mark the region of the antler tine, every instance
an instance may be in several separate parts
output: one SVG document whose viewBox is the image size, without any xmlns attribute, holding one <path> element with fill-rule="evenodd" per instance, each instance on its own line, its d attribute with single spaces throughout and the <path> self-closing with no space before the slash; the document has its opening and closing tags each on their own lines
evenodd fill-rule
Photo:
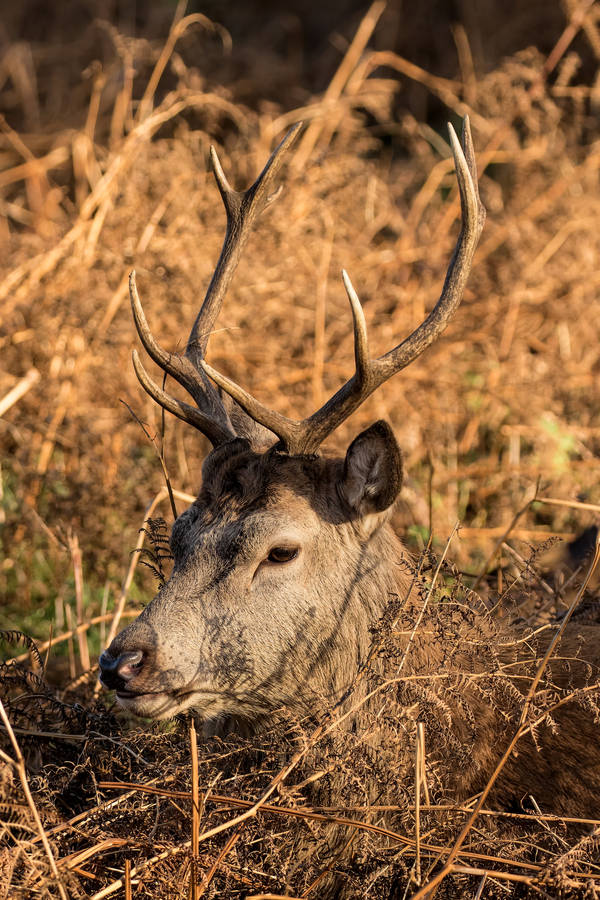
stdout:
<svg viewBox="0 0 600 900">
<path fill-rule="evenodd" d="M 137 290 L 135 269 L 129 275 L 129 287 L 132 310 L 135 326 L 141 341 L 148 355 L 166 372 L 184 386 L 197 402 L 201 402 L 204 391 L 204 384 L 198 398 L 193 394 L 197 386 L 197 373 L 187 359 L 176 354 L 169 353 L 162 348 L 151 333 Z"/>
<path fill-rule="evenodd" d="M 298 453 L 302 452 L 299 448 L 302 444 L 302 427 L 304 423 L 290 419 L 262 404 L 235 382 L 213 368 L 202 359 L 200 365 L 204 372 L 244 410 L 254 421 L 262 425 L 278 437 L 284 449 L 291 453 Z"/>
<path fill-rule="evenodd" d="M 143 368 L 137 356 L 134 360 L 134 367 L 139 380 L 143 387 L 159 404 L 204 433 L 216 447 L 213 438 L 218 437 L 218 443 L 235 437 L 235 433 L 218 392 L 202 372 L 198 372 L 186 357 L 169 353 L 160 346 L 152 334 L 145 316 L 137 289 L 135 271 L 131 271 L 129 279 L 129 287 L 132 311 L 135 325 L 142 344 L 150 357 L 168 374 L 177 380 L 190 394 L 198 405 L 198 410 L 171 397 L 153 382 Z M 208 424 L 209 420 L 214 423 L 214 427 Z"/>
<path fill-rule="evenodd" d="M 215 418 L 184 402 L 172 397 L 168 394 L 154 382 L 145 370 L 136 350 L 132 350 L 132 359 L 134 370 L 139 381 L 149 395 L 161 406 L 185 422 L 192 425 L 204 434 L 215 447 L 234 438 L 235 434 L 232 428 L 221 425 Z"/>
<path fill-rule="evenodd" d="M 482 205 L 480 200 L 477 171 L 476 159 L 470 126 L 470 119 L 467 114 L 463 120 L 463 124 L 461 132 L 461 144 L 463 152 L 472 180 L 479 208 L 480 222 L 480 228 L 483 228 L 485 220 L 485 209 Z M 452 127 L 448 122 L 448 127 L 457 138 Z"/>
<path fill-rule="evenodd" d="M 362 307 L 349 277 L 346 271 L 342 269 L 342 277 L 350 304 L 353 318 L 354 340 L 356 374 L 361 382 L 368 378 L 370 367 L 370 359 L 366 321 Z"/>
<path fill-rule="evenodd" d="M 400 371 L 422 353 L 443 331 L 459 305 L 470 270 L 473 257 L 485 219 L 485 211 L 479 199 L 475 159 L 468 117 L 464 118 L 460 144 L 450 123 L 449 131 L 461 201 L 462 224 L 458 240 L 450 262 L 441 294 L 433 310 L 411 335 L 391 351 L 374 360 L 369 359 L 366 324 L 359 300 L 346 273 L 343 277 L 353 313 L 356 369 L 355 373 L 322 408 L 300 423 L 289 419 L 265 407 L 238 386 L 201 361 L 204 371 L 223 390 L 230 394 L 253 419 L 268 428 L 279 437 L 282 444 L 290 453 L 307 454 L 314 453 L 326 437 L 358 408 L 375 389 L 394 374 Z"/>
<path fill-rule="evenodd" d="M 288 151 L 296 139 L 302 126 L 301 122 L 293 126 L 272 154 L 263 170 L 252 186 L 244 192 L 236 192 L 231 188 L 223 171 L 215 149 L 211 146 L 211 160 L 215 177 L 225 208 L 227 219 L 226 234 L 221 254 L 201 308 L 190 334 L 185 354 L 198 369 L 204 356 L 209 338 L 220 310 L 223 299 L 255 221 L 262 212 L 279 194 L 279 188 L 274 189 L 273 183 L 280 170 Z"/>
<path fill-rule="evenodd" d="M 405 367 L 419 355 L 442 333 L 459 304 L 470 272 L 472 260 L 485 220 L 485 210 L 479 199 L 476 167 L 468 117 L 464 117 L 461 146 L 452 125 L 448 124 L 449 133 L 461 201 L 462 225 L 458 240 L 448 268 L 441 295 L 433 310 L 425 320 L 405 341 L 376 361 L 380 383 Z M 470 159 L 468 163 L 463 148 L 467 150 Z"/>
</svg>

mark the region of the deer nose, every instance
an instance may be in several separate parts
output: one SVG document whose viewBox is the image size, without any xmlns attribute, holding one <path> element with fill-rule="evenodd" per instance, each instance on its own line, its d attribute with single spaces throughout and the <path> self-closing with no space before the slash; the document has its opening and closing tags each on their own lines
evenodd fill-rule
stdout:
<svg viewBox="0 0 600 900">
<path fill-rule="evenodd" d="M 116 659 L 105 650 L 99 658 L 100 674 L 100 678 L 104 686 L 110 689 L 124 689 L 129 681 L 139 673 L 142 666 L 144 655 L 142 650 L 122 652 Z"/>
</svg>

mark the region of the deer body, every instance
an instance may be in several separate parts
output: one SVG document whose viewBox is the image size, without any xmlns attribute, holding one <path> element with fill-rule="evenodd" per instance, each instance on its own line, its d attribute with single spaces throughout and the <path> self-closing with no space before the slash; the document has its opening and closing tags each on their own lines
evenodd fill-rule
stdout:
<svg viewBox="0 0 600 900">
<path fill-rule="evenodd" d="M 423 603 L 409 556 L 387 521 L 402 482 L 402 456 L 389 426 L 380 421 L 354 439 L 343 459 L 327 459 L 316 454 L 321 442 L 386 379 L 407 365 L 440 334 L 458 305 L 485 217 L 477 191 L 475 160 L 467 121 L 461 145 L 451 131 L 464 222 L 439 301 L 422 325 L 396 348 L 375 361 L 370 358 L 364 316 L 349 279 L 343 274 L 354 318 L 356 373 L 323 408 L 302 422 L 294 422 L 267 408 L 205 363 L 204 352 L 225 291 L 253 222 L 273 196 L 273 180 L 298 130 L 293 129 L 273 155 L 257 182 L 242 195 L 231 190 L 214 154 L 212 161 L 229 220 L 223 252 L 183 357 L 169 354 L 160 347 L 149 330 L 132 276 L 131 297 L 137 329 L 149 356 L 191 393 L 195 407 L 173 398 L 151 380 L 134 354 L 134 364 L 142 385 L 160 404 L 204 433 L 214 446 L 203 467 L 203 484 L 197 500 L 174 522 L 171 543 L 175 563 L 171 577 L 138 619 L 119 634 L 101 657 L 102 682 L 117 691 L 118 703 L 140 715 L 163 719 L 191 707 L 203 717 L 207 734 L 231 730 L 253 733 L 282 712 L 304 719 L 323 709 L 340 709 L 350 727 L 370 708 L 367 699 L 378 694 L 385 666 L 377 658 L 366 668 L 372 642 L 371 630 L 396 598 L 397 662 L 386 698 L 406 732 L 406 744 L 396 745 L 398 777 L 412 777 L 414 725 L 419 718 L 428 722 L 429 764 L 446 772 L 445 786 L 459 799 L 480 790 L 497 761 L 499 744 L 510 739 L 515 707 L 533 678 L 535 654 L 544 651 L 519 634 L 506 634 L 474 605 Z M 600 755 L 593 720 L 572 704 L 557 704 L 556 731 L 542 726 L 537 746 L 525 737 L 496 786 L 497 796 L 505 804 L 519 803 L 529 791 L 543 807 L 576 815 L 596 815 L 600 784 Z M 596 640 L 592 629 L 580 641 L 578 628 L 564 638 L 560 650 L 569 671 L 553 670 L 551 686 L 588 684 L 598 677 Z M 384 725 L 371 732 L 374 743 L 387 741 Z M 481 639 L 490 650 L 482 658 Z M 464 672 L 474 677 L 463 684 Z"/>
</svg>

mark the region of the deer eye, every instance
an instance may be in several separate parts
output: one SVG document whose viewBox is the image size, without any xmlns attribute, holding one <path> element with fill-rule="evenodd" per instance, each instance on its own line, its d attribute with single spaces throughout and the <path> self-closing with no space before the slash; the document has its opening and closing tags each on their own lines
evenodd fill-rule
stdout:
<svg viewBox="0 0 600 900">
<path fill-rule="evenodd" d="M 298 548 L 292 547 L 273 547 L 270 551 L 267 557 L 267 562 L 278 564 L 289 562 L 297 557 L 299 552 Z"/>
</svg>

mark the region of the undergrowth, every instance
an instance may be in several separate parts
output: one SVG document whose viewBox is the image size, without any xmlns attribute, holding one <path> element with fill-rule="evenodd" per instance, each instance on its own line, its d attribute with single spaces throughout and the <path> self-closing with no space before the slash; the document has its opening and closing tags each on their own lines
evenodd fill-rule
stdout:
<svg viewBox="0 0 600 900">
<path fill-rule="evenodd" d="M 134 15 L 102 3 L 58 5 L 52 13 L 28 2 L 3 9 L 0 111 L 0 399 L 0 590 L 3 659 L 0 685 L 24 768 L 0 762 L 0 896 L 60 895 L 21 777 L 25 774 L 69 896 L 124 895 L 122 880 L 133 879 L 138 896 L 186 896 L 193 865 L 203 895 L 239 897 L 288 890 L 316 897 L 337 871 L 358 897 L 408 896 L 417 889 L 414 771 L 402 778 L 391 748 L 416 742 L 411 708 L 424 708 L 428 782 L 435 773 L 434 809 L 421 808 L 421 877 L 452 841 L 468 813 L 442 800 L 469 756 L 474 722 L 463 692 L 500 711 L 508 734 L 524 699 L 509 677 L 492 677 L 497 664 L 482 623 L 516 621 L 534 630 L 561 620 L 581 580 L 581 558 L 563 547 L 597 517 L 599 452 L 597 270 L 599 246 L 597 92 L 600 39 L 597 3 L 461 4 L 464 21 L 456 23 L 452 6 L 424 4 L 400 22 L 396 4 L 366 10 L 341 0 L 312 11 L 248 4 L 211 5 L 214 21 L 178 5 L 137 3 Z M 202 842 L 199 859 L 190 859 L 190 723 L 146 728 L 116 715 L 95 692 L 96 656 L 120 621 L 136 614 L 168 574 L 169 495 L 156 457 L 157 435 L 179 512 L 196 495 L 205 444 L 176 420 L 167 422 L 140 391 L 129 361 L 135 335 L 127 303 L 127 274 L 135 266 L 151 326 L 166 347 L 182 347 L 219 252 L 225 225 L 207 163 L 212 142 L 236 185 L 248 185 L 291 122 L 307 120 L 281 194 L 247 249 L 210 346 L 214 364 L 284 414 L 303 416 L 334 391 L 352 370 L 350 319 L 338 272 L 346 266 L 362 299 L 375 353 L 385 352 L 415 327 L 438 295 L 460 214 L 443 121 L 471 116 L 487 222 L 462 307 L 440 342 L 399 378 L 389 383 L 332 438 L 332 449 L 343 450 L 361 427 L 382 416 L 391 422 L 405 453 L 406 484 L 394 521 L 414 552 L 439 552 L 457 521 L 443 586 L 436 589 L 430 625 L 453 635 L 445 614 L 462 591 L 485 673 L 451 671 L 443 690 L 400 682 L 387 692 L 378 721 L 390 729 L 389 754 L 378 755 L 361 740 L 375 724 L 313 740 L 320 723 L 281 722 L 255 743 L 233 738 L 199 749 L 201 829 L 224 828 Z M 597 823 L 584 827 L 542 818 L 531 805 L 511 818 L 499 806 L 480 816 L 439 896 L 597 896 Z M 393 667 L 399 652 L 390 628 L 399 609 L 390 606 L 388 618 L 374 627 L 374 661 Z M 257 814 L 229 828 L 226 823 L 260 797 L 300 747 L 306 752 Z M 573 696 L 593 726 L 599 713 L 591 690 Z M 598 621 L 598 607 L 591 589 L 578 613 L 582 624 Z M 534 713 L 543 718 L 555 686 L 544 683 Z M 4 724 L 2 752 L 19 761 Z M 436 563 L 423 557 L 422 576 L 430 579 Z M 145 437 L 119 399 L 144 423 Z"/>
</svg>

